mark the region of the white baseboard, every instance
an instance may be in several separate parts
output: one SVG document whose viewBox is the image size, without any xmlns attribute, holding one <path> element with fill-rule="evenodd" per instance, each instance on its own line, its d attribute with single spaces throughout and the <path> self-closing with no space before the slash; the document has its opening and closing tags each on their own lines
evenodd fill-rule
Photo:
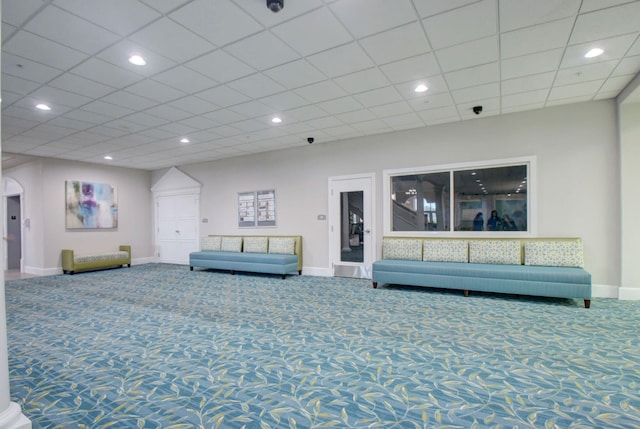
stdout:
<svg viewBox="0 0 640 429">
<path fill-rule="evenodd" d="M 612 298 L 617 299 L 619 294 L 619 289 L 617 286 L 597 284 L 592 284 L 592 297 L 597 298 Z"/>
<path fill-rule="evenodd" d="M 62 274 L 62 267 L 46 268 L 33 267 L 25 266 L 24 269 L 24 273 L 33 275 L 42 276 L 46 276 L 53 275 Z"/>
<path fill-rule="evenodd" d="M 620 287 L 619 290 L 618 299 L 621 300 L 640 300 L 640 287 Z"/>
<path fill-rule="evenodd" d="M 331 277 L 334 275 L 333 274 L 330 269 L 326 268 L 314 267 L 303 267 L 302 274 L 305 275 L 316 276 L 327 277 Z"/>
</svg>

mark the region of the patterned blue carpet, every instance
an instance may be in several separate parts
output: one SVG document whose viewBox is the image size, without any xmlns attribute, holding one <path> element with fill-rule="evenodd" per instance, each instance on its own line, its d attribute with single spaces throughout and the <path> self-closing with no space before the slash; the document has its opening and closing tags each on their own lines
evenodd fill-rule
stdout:
<svg viewBox="0 0 640 429">
<path fill-rule="evenodd" d="M 287 277 L 193 271 L 184 266 L 150 264 L 108 271 L 10 281 L 6 283 L 11 399 L 20 404 L 35 428 L 260 428 L 640 428 L 640 302 L 594 299 L 590 310 L 583 308 L 583 301 L 479 294 L 464 298 L 461 292 L 416 288 L 383 286 L 374 291 L 366 280 L 301 276 Z"/>
</svg>

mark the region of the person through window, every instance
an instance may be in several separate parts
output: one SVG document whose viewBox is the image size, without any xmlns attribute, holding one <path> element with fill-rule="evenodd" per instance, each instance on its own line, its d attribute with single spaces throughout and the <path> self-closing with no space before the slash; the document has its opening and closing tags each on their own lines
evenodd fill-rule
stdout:
<svg viewBox="0 0 640 429">
<path fill-rule="evenodd" d="M 501 231 L 502 229 L 502 221 L 498 215 L 497 211 L 493 210 L 491 213 L 490 217 L 487 221 L 487 229 L 490 231 Z"/>
</svg>

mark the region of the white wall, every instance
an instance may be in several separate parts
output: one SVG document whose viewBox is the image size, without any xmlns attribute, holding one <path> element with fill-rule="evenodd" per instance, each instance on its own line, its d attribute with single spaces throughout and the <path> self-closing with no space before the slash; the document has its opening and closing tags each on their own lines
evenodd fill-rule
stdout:
<svg viewBox="0 0 640 429">
<path fill-rule="evenodd" d="M 592 274 L 594 284 L 620 286 L 619 176 L 615 102 L 607 100 L 485 118 L 424 128 L 329 143 L 318 142 L 292 149 L 181 167 L 180 169 L 203 184 L 201 199 L 201 216 L 210 222 L 201 225 L 201 234 L 260 233 L 299 234 L 303 235 L 305 268 L 328 269 L 329 259 L 327 222 L 317 220 L 317 214 L 327 214 L 327 178 L 333 176 L 374 172 L 377 178 L 376 189 L 377 237 L 382 238 L 382 170 L 391 169 L 468 162 L 536 155 L 538 170 L 537 212 L 538 222 L 538 236 L 576 236 L 584 239 L 586 267 Z M 241 229 L 237 227 L 237 192 L 276 189 L 278 227 L 269 229 Z M 158 181 L 165 170 L 153 172 L 152 182 Z"/>
<path fill-rule="evenodd" d="M 637 165 L 640 158 L 640 103 L 621 104 L 619 108 L 620 124 L 620 137 L 621 188 L 622 202 L 621 209 L 622 217 L 621 222 L 622 236 L 621 285 L 620 298 L 625 299 L 640 299 L 640 270 L 638 266 L 640 259 L 640 200 L 637 196 L 640 185 L 640 170 Z"/>
<path fill-rule="evenodd" d="M 146 171 L 51 159 L 43 159 L 6 170 L 3 175 L 16 179 L 25 189 L 23 205 L 26 218 L 30 218 L 31 227 L 26 230 L 24 239 L 25 251 L 25 271 L 35 274 L 52 274 L 61 270 L 60 250 L 66 248 L 88 252 L 116 250 L 119 244 L 128 244 L 132 246 L 132 259 L 137 260 L 149 260 L 153 257 L 152 244 L 152 210 L 150 186 L 150 172 Z M 118 229 L 113 230 L 65 230 L 65 180 L 84 180 L 111 184 L 117 186 L 119 215 Z"/>
</svg>

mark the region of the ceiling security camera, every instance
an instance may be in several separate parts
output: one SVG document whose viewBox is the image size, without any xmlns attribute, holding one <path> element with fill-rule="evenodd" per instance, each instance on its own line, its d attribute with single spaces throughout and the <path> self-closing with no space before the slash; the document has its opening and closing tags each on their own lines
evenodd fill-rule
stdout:
<svg viewBox="0 0 640 429">
<path fill-rule="evenodd" d="M 283 9 L 284 5 L 284 0 L 266 0 L 267 7 L 273 12 L 276 13 Z"/>
<path fill-rule="evenodd" d="M 479 105 L 478 106 L 474 106 L 472 109 L 475 114 L 478 115 L 483 111 L 483 106 Z"/>
<path fill-rule="evenodd" d="M 309 144 L 315 143 L 314 142 L 314 138 L 312 137 L 308 137 L 307 140 Z"/>
</svg>

